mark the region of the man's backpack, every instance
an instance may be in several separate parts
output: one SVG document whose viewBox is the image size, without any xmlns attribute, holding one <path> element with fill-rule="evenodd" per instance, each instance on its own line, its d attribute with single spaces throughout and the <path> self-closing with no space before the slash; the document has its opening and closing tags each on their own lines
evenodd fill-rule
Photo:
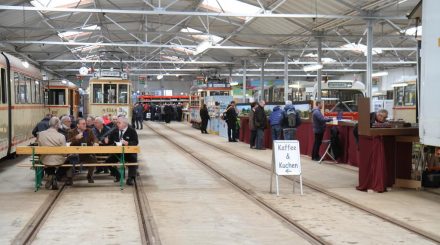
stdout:
<svg viewBox="0 0 440 245">
<path fill-rule="evenodd" d="M 298 127 L 297 126 L 297 111 L 296 113 L 295 109 L 290 109 L 286 111 L 286 113 L 287 127 L 292 128 Z"/>
</svg>

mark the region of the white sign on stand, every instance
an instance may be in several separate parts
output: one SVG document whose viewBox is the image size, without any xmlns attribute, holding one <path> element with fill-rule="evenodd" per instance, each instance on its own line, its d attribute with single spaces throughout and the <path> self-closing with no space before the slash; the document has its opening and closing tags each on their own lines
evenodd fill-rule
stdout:
<svg viewBox="0 0 440 245">
<path fill-rule="evenodd" d="M 275 175 L 276 187 L 277 197 L 279 194 L 279 183 L 278 176 L 283 175 L 292 175 L 300 177 L 300 187 L 301 195 L 303 195 L 302 177 L 301 173 L 300 150 L 299 141 L 295 140 L 273 140 L 272 163 L 272 168 L 270 188 L 270 192 L 272 193 L 273 175 Z M 294 189 L 294 183 L 293 185 L 293 191 Z"/>
</svg>

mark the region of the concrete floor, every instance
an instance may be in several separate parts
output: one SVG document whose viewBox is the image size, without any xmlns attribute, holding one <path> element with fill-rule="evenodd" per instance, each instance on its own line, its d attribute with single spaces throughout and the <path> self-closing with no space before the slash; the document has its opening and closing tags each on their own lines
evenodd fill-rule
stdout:
<svg viewBox="0 0 440 245">
<path fill-rule="evenodd" d="M 188 155 L 180 151 L 152 131 L 145 128 L 138 132 L 142 151 L 139 155 L 140 171 L 152 216 L 162 244 L 304 244 L 308 242 L 293 231 L 291 227 L 260 206 Z M 280 178 L 281 197 L 268 193 L 270 177 L 269 172 L 191 138 L 172 131 L 157 123 L 148 124 L 157 129 L 202 158 L 209 160 L 208 164 L 241 184 L 282 213 L 332 244 L 433 244 L 419 236 L 306 187 L 303 196 L 292 192 L 292 181 Z M 35 244 L 140 244 L 141 240 L 132 187 L 122 191 L 106 175 L 98 175 L 94 184 L 87 184 L 83 176 L 65 191 L 36 237 Z M 319 165 L 304 156 L 302 162 L 304 178 L 309 182 L 323 187 L 332 192 L 436 235 L 440 229 L 440 196 L 431 193 L 400 189 L 385 193 L 369 193 L 356 191 L 357 175 L 355 169 L 323 164 Z M 44 190 L 35 193 L 33 189 L 33 172 L 26 168 L 17 168 L 12 165 L 28 160 L 22 158 L 1 163 L 0 168 L 0 244 L 8 244 L 23 228 L 52 191 Z M 271 158 L 271 150 L 261 151 L 251 150 L 246 143 L 226 143 L 226 139 L 213 135 L 202 135 L 187 124 L 171 123 L 171 127 L 190 135 L 210 142 L 269 166 Z"/>
<path fill-rule="evenodd" d="M 440 196 L 430 193 L 425 192 L 401 189 L 393 189 L 393 191 L 385 193 L 368 193 L 355 190 L 357 183 L 357 172 L 327 164 L 318 165 L 306 157 L 302 157 L 303 174 L 304 178 L 327 189 L 342 196 L 385 214 L 393 218 L 410 224 L 422 230 L 435 236 L 438 236 L 440 228 L 440 207 Z M 213 135 L 202 135 L 199 131 L 192 128 L 185 124 L 179 124 L 175 123 L 170 126 L 183 132 L 226 148 L 230 150 L 260 162 L 266 162 L 270 167 L 271 154 L 271 150 L 261 151 L 251 150 L 247 144 L 239 143 L 228 143 L 226 139 Z M 377 232 L 372 234 L 380 234 L 386 239 L 381 242 L 391 242 L 393 236 L 396 240 L 391 243 L 404 242 L 411 243 L 416 242 L 403 237 L 405 230 L 394 232 L 390 230 L 384 233 L 388 224 L 377 218 L 377 221 L 369 220 L 370 226 L 376 226 Z M 348 220 L 337 225 L 343 227 L 347 226 L 348 230 L 358 227 L 366 233 L 369 229 L 359 223 L 365 220 L 365 217 L 363 218 Z M 332 206 L 331 201 L 320 200 L 325 204 L 321 209 L 329 211 L 322 214 L 324 217 L 333 212 L 341 214 L 345 213 L 349 217 L 354 214 L 347 213 L 346 209 L 330 211 Z M 243 173 L 236 170 L 241 168 L 236 165 L 239 161 L 226 157 L 222 163 L 224 165 L 231 162 L 231 174 Z M 201 144 L 186 139 L 182 141 L 189 147 L 193 147 L 197 149 L 203 149 Z M 308 207 L 312 204 L 319 202 L 319 199 L 311 199 L 303 203 L 304 207 Z M 269 179 L 265 184 L 258 188 L 268 189 Z M 296 198 L 297 202 L 309 196 L 305 195 L 304 197 Z M 323 227 L 324 230 L 331 228 L 330 224 Z M 334 229 L 329 235 L 338 234 Z M 312 213 L 303 211 L 298 212 L 302 214 Z M 358 232 L 350 232 L 350 237 Z M 249 179 L 249 183 L 257 185 Z M 181 136 L 176 136 L 176 142 Z M 343 235 L 345 228 L 340 232 Z M 286 199 L 286 194 L 281 195 Z M 213 159 L 217 157 L 211 154 Z M 317 208 L 313 212 L 321 210 Z M 311 192 L 306 189 L 306 193 Z M 315 217 L 320 219 L 320 216 Z"/>
</svg>

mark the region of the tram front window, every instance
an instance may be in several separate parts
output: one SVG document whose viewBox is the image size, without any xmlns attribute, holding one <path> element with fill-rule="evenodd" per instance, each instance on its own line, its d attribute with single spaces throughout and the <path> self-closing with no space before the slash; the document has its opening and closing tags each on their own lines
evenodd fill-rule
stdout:
<svg viewBox="0 0 440 245">
<path fill-rule="evenodd" d="M 51 105 L 65 105 L 65 90 L 63 89 L 51 89 L 49 90 L 48 99 L 48 104 Z"/>
<path fill-rule="evenodd" d="M 118 103 L 121 104 L 127 104 L 128 102 L 128 85 L 124 84 L 120 84 L 119 86 L 119 90 L 118 95 L 119 95 L 118 99 Z"/>
<path fill-rule="evenodd" d="M 100 84 L 93 84 L 93 103 L 103 103 L 103 98 L 102 85 Z"/>
<path fill-rule="evenodd" d="M 327 98 L 331 100 L 326 101 L 326 109 L 333 111 L 353 112 L 357 112 L 358 110 L 358 106 L 357 102 L 358 98 L 362 98 L 363 96 L 362 92 L 361 92 L 357 90 L 323 90 L 322 93 L 322 99 Z"/>
<path fill-rule="evenodd" d="M 116 84 L 105 84 L 104 87 L 104 103 L 109 104 L 116 104 Z"/>
</svg>

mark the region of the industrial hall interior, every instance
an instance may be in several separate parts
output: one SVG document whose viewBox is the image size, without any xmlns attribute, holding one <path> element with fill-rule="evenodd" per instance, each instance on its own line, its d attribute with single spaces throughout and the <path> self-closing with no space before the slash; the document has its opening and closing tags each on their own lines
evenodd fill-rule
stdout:
<svg viewBox="0 0 440 245">
<path fill-rule="evenodd" d="M 370 244 L 440 244 L 440 0 L 1 0 L 0 5 L 0 244 L 66 244 L 177 245 Z"/>
</svg>

